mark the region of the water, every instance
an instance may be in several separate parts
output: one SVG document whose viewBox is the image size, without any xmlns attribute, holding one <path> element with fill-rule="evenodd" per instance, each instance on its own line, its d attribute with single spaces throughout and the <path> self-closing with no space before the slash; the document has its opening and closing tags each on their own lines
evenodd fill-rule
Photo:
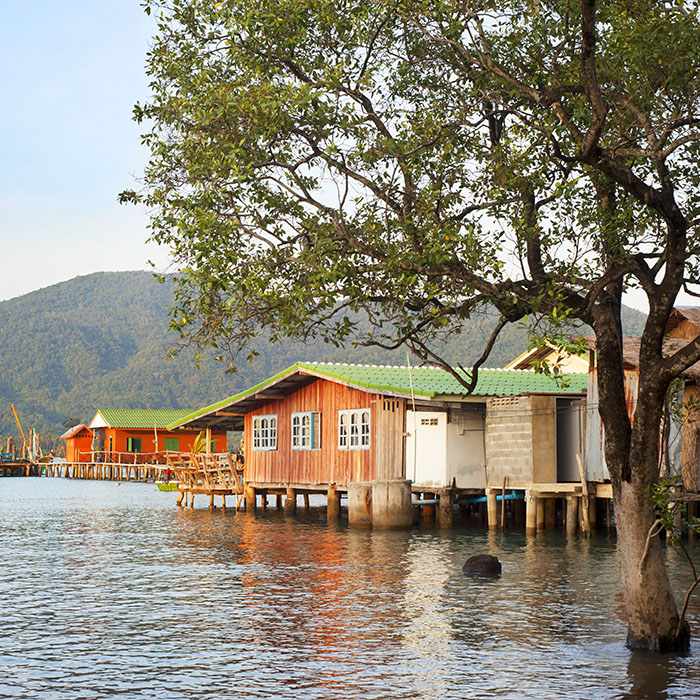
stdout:
<svg viewBox="0 0 700 700">
<path fill-rule="evenodd" d="M 616 545 L 607 535 L 568 542 L 558 533 L 530 539 L 519 533 L 498 536 L 471 527 L 444 533 L 430 529 L 387 533 L 350 530 L 344 524 L 327 526 L 322 507 L 290 518 L 274 510 L 253 515 L 204 508 L 204 497 L 194 510 L 176 508 L 175 497 L 146 484 L 0 478 L 0 698 L 290 698 L 329 699 L 556 698 L 700 698 L 700 605 L 696 597 L 689 615 L 696 641 L 689 656 L 657 656 L 626 651 L 620 600 Z M 504 575 L 496 581 L 463 576 L 460 568 L 468 555 L 486 552 L 500 557 Z M 668 555 L 679 587 L 689 579 L 674 552 Z"/>
</svg>

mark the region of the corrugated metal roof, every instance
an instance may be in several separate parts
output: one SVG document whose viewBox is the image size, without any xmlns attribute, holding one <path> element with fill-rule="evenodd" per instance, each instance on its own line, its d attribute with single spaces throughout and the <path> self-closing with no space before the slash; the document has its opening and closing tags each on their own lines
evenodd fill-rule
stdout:
<svg viewBox="0 0 700 700">
<path fill-rule="evenodd" d="M 96 413 L 101 416 L 106 424 L 111 428 L 144 429 L 154 429 L 154 424 L 157 429 L 166 429 L 168 425 L 181 421 L 192 413 L 190 409 L 170 410 L 148 409 L 101 409 Z"/>
<path fill-rule="evenodd" d="M 201 409 L 168 426 L 174 428 L 227 407 L 239 406 L 244 412 L 252 407 L 252 399 L 264 400 L 264 396 L 257 396 L 265 389 L 272 387 L 294 390 L 300 386 L 298 376 L 326 378 L 358 389 L 380 394 L 393 395 L 409 398 L 412 394 L 423 400 L 446 399 L 458 400 L 467 396 L 466 390 L 454 376 L 442 369 L 433 367 L 420 367 L 410 368 L 402 366 L 355 365 L 334 363 L 313 363 L 299 362 L 280 373 L 240 393 Z M 534 393 L 557 394 L 582 394 L 586 389 L 587 375 L 581 374 L 564 375 L 563 381 L 557 381 L 550 376 L 525 370 L 481 369 L 473 396 L 510 396 Z"/>
<path fill-rule="evenodd" d="M 68 429 L 65 433 L 61 435 L 59 439 L 68 439 L 72 437 L 84 429 L 86 430 L 90 430 L 86 425 L 82 424 L 77 425 L 72 427 Z"/>
</svg>

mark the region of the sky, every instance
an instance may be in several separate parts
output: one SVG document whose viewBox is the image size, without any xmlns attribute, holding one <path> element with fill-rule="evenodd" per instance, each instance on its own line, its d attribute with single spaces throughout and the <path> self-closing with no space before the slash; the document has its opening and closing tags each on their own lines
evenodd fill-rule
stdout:
<svg viewBox="0 0 700 700">
<path fill-rule="evenodd" d="M 138 186 L 137 178 L 147 162 L 147 151 L 140 146 L 140 127 L 131 120 L 133 105 L 147 97 L 148 89 L 144 64 L 155 21 L 144 14 L 138 0 L 42 0 L 34 3 L 3 2 L 0 33 L 0 301 L 80 275 L 102 270 L 148 269 L 148 260 L 153 260 L 159 269 L 167 267 L 167 251 L 146 242 L 148 218 L 145 210 L 117 203 L 118 192 Z"/>
<path fill-rule="evenodd" d="M 148 82 L 144 67 L 150 38 L 155 30 L 155 20 L 144 13 L 139 0 L 42 0 L 29 4 L 5 1 L 0 31 L 0 301 L 68 279 L 98 271 L 149 269 L 150 259 L 158 270 L 168 269 L 168 251 L 147 242 L 148 215 L 144 209 L 117 203 L 118 192 L 137 187 L 149 154 L 140 144 L 141 128 L 131 120 L 134 103 L 148 98 Z M 628 304 L 645 311 L 646 304 L 641 294 L 626 298 Z"/>
</svg>

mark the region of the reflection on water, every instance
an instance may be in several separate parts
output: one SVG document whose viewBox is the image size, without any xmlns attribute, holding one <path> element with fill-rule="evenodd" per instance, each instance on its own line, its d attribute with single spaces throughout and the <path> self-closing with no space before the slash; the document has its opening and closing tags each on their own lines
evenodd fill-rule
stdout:
<svg viewBox="0 0 700 700">
<path fill-rule="evenodd" d="M 627 652 L 619 602 L 616 542 L 605 534 L 590 540 L 567 540 L 558 533 L 534 537 L 457 528 L 448 534 L 424 528 L 402 533 L 350 530 L 342 524 L 327 525 L 321 507 L 291 518 L 274 509 L 258 515 L 175 507 L 173 497 L 144 484 L 0 478 L 0 608 L 0 698 L 309 698 L 313 699 L 556 698 L 700 698 L 700 608 L 696 597 L 689 613 L 696 641 L 691 655 L 661 657 Z M 460 568 L 473 553 L 492 553 L 503 561 L 503 577 L 495 580 L 464 577 Z M 671 553 L 668 558 L 681 587 L 689 579 L 679 560 Z"/>
</svg>

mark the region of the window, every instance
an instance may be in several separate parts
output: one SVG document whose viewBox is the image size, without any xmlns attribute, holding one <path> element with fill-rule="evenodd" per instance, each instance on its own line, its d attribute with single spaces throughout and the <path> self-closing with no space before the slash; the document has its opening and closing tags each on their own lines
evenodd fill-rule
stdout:
<svg viewBox="0 0 700 700">
<path fill-rule="evenodd" d="M 141 452 L 142 448 L 142 438 L 127 437 L 127 452 Z"/>
<path fill-rule="evenodd" d="M 338 449 L 345 450 L 369 449 L 370 445 L 370 409 L 358 409 L 356 410 L 347 410 L 339 411 L 338 436 Z"/>
<path fill-rule="evenodd" d="M 252 420 L 253 444 L 253 450 L 257 451 L 270 450 L 277 450 L 277 414 L 273 415 L 266 415 L 254 416 Z"/>
<path fill-rule="evenodd" d="M 320 422 L 321 415 L 319 411 L 311 412 L 298 412 L 292 413 L 291 424 L 291 441 L 292 449 L 299 450 L 303 450 L 320 449 L 320 441 L 321 437 Z"/>
<path fill-rule="evenodd" d="M 179 438 L 175 437 L 165 437 L 164 440 L 164 451 L 170 451 L 179 452 Z"/>
</svg>

